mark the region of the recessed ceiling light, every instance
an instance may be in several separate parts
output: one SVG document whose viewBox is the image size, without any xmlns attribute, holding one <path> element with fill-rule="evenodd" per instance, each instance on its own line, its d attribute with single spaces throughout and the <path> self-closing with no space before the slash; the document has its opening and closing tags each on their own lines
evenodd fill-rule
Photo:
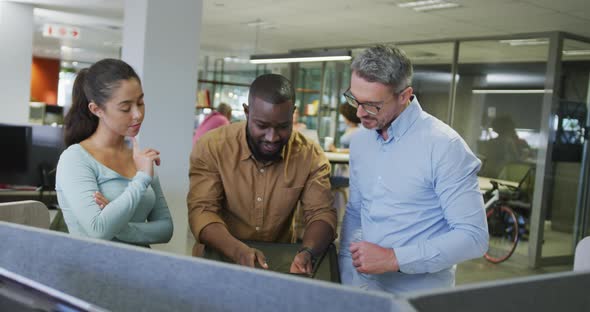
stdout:
<svg viewBox="0 0 590 312">
<path fill-rule="evenodd" d="M 67 46 L 61 46 L 61 48 L 60 48 L 62 52 L 80 52 L 84 49 L 80 48 L 74 48 Z"/>
<path fill-rule="evenodd" d="M 577 56 L 586 55 L 590 55 L 590 50 L 563 50 L 563 55 L 570 56 Z"/>
<path fill-rule="evenodd" d="M 417 7 L 413 8 L 414 10 L 419 12 L 436 10 L 440 9 L 444 9 L 460 7 L 461 6 L 457 3 L 453 3 L 447 2 L 449 3 L 442 3 L 425 6 Z"/>
<path fill-rule="evenodd" d="M 523 39 L 503 40 L 498 41 L 501 43 L 508 44 L 511 46 L 516 46 L 537 45 L 545 45 L 549 43 L 548 39 L 544 38 L 533 38 L 529 39 Z"/>
<path fill-rule="evenodd" d="M 302 62 L 336 61 L 346 61 L 351 59 L 351 54 L 349 50 L 329 50 L 325 51 L 319 51 L 297 52 L 282 54 L 256 55 L 252 55 L 250 58 L 250 63 L 255 64 L 283 63 Z"/>
<path fill-rule="evenodd" d="M 397 6 L 403 8 L 411 8 L 415 7 L 422 6 L 437 4 L 445 2 L 444 0 L 424 0 L 422 1 L 414 1 L 398 3 Z"/>
<path fill-rule="evenodd" d="M 261 20 L 262 19 L 256 19 L 258 20 L 250 21 L 245 23 L 246 25 L 252 27 L 268 25 L 270 24 L 269 22 Z"/>
<path fill-rule="evenodd" d="M 416 11 L 420 12 L 427 11 L 442 9 L 454 8 L 462 6 L 460 4 L 455 2 L 444 0 L 421 0 L 417 1 L 411 1 L 399 3 L 396 5 L 401 8 L 411 8 Z"/>
<path fill-rule="evenodd" d="M 538 94 L 551 93 L 554 91 L 551 89 L 473 89 L 472 92 L 474 94 Z"/>
</svg>

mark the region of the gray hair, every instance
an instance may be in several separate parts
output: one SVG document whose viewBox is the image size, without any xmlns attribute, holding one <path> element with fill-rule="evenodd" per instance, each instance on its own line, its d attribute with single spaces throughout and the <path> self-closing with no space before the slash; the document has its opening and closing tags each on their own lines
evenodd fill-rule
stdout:
<svg viewBox="0 0 590 312">
<path fill-rule="evenodd" d="M 407 56 L 404 51 L 394 46 L 386 45 L 377 45 L 361 52 L 353 61 L 350 68 L 360 77 L 370 82 L 378 82 L 390 86 L 395 92 L 399 92 L 405 88 L 411 85 L 413 70 L 411 61 Z"/>
</svg>

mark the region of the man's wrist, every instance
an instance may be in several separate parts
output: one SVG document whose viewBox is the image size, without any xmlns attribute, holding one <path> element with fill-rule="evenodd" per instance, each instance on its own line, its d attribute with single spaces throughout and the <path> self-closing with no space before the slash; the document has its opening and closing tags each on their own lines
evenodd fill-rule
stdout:
<svg viewBox="0 0 590 312">
<path fill-rule="evenodd" d="M 315 261 L 316 259 L 315 253 L 314 252 L 312 248 L 305 246 L 301 248 L 300 248 L 297 253 L 298 254 L 303 252 L 308 253 L 312 261 Z"/>
<path fill-rule="evenodd" d="M 237 262 L 239 258 L 242 251 L 250 247 L 241 241 L 236 239 L 231 243 L 232 248 L 231 246 L 230 251 L 230 255 L 226 255 L 229 257 L 235 262 Z"/>
<path fill-rule="evenodd" d="M 391 249 L 390 247 L 391 255 L 392 271 L 395 272 L 401 272 L 400 269 L 398 261 L 396 256 L 395 251 L 392 247 Z"/>
</svg>

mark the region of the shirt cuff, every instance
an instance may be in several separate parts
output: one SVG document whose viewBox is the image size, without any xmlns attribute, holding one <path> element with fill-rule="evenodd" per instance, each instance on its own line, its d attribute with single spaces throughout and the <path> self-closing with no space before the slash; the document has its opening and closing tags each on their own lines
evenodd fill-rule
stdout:
<svg viewBox="0 0 590 312">
<path fill-rule="evenodd" d="M 202 211 L 195 217 L 192 223 L 192 229 L 195 236 L 196 241 L 199 242 L 200 233 L 204 228 L 210 224 L 215 223 L 220 223 L 226 226 L 225 222 L 222 219 L 218 214 L 212 212 L 206 211 Z"/>
<path fill-rule="evenodd" d="M 393 248 L 398 262 L 399 270 L 404 273 L 411 274 L 417 273 L 417 267 L 421 262 L 420 251 L 418 245 L 412 245 L 410 246 L 406 246 L 395 248 Z M 423 267 L 421 271 L 423 271 Z"/>
<path fill-rule="evenodd" d="M 151 183 L 153 178 L 149 175 L 146 173 L 142 171 L 137 171 L 136 175 L 134 176 L 133 180 L 138 182 L 145 188 L 147 188 Z"/>
</svg>

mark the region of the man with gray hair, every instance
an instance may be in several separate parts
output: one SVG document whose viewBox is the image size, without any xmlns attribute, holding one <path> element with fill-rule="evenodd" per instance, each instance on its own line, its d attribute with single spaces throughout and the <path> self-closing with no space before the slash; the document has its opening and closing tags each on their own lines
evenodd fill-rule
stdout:
<svg viewBox="0 0 590 312">
<path fill-rule="evenodd" d="M 364 127 L 352 140 L 350 148 L 350 196 L 343 222 L 339 257 L 342 283 L 367 289 L 387 291 L 398 294 L 411 291 L 454 286 L 456 263 L 482 256 L 487 249 L 488 235 L 485 213 L 477 179 L 480 163 L 459 135 L 450 127 L 422 110 L 411 86 L 412 64 L 403 51 L 395 47 L 380 45 L 365 50 L 355 58 L 351 66 L 352 72 L 350 87 L 344 94 L 349 104 L 357 108 L 357 114 Z"/>
</svg>

